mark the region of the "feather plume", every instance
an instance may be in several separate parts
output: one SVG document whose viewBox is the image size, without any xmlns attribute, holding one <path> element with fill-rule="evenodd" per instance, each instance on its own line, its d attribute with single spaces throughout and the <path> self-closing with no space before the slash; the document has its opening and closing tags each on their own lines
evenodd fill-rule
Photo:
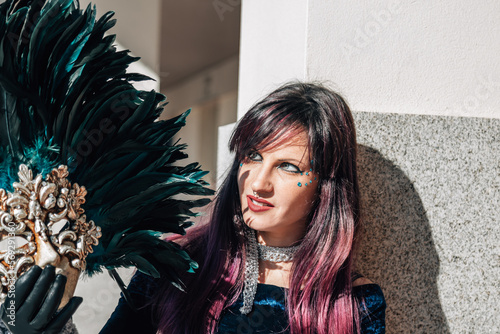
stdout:
<svg viewBox="0 0 500 334">
<path fill-rule="evenodd" d="M 185 157 L 184 145 L 172 142 L 173 137 L 185 123 L 189 111 L 170 120 L 157 121 L 164 107 L 165 96 L 156 92 L 137 91 L 131 82 L 150 79 L 144 75 L 126 73 L 128 65 L 138 59 L 130 56 L 127 51 L 117 51 L 113 45 L 114 35 L 104 35 L 115 23 L 111 12 L 96 20 L 96 9 L 89 5 L 85 10 L 80 9 L 77 0 L 8 0 L 0 5 L 0 188 L 9 189 L 14 181 L 20 164 L 25 164 L 35 172 L 45 174 L 63 163 L 69 167 L 71 181 L 87 187 L 86 216 L 101 227 L 103 235 L 99 244 L 87 258 L 86 274 L 90 275 L 109 269 L 134 266 L 139 270 L 155 277 L 163 275 L 180 287 L 179 273 L 195 269 L 198 265 L 175 244 L 165 241 L 160 237 L 164 233 L 184 233 L 194 215 L 192 209 L 207 204 L 207 199 L 199 197 L 213 194 L 202 178 L 205 174 L 197 163 L 179 167 L 177 162 Z M 191 200 L 181 199 L 180 194 L 193 195 Z"/>
</svg>

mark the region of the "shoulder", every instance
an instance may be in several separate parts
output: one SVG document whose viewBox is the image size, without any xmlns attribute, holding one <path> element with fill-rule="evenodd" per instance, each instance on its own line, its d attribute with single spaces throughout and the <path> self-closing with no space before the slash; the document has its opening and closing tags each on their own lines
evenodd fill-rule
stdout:
<svg viewBox="0 0 500 334">
<path fill-rule="evenodd" d="M 353 287 L 365 285 L 372 284 L 374 284 L 371 280 L 365 277 L 358 274 L 356 274 L 356 276 L 352 279 L 354 279 L 352 283 L 353 285 Z"/>
<path fill-rule="evenodd" d="M 352 289 L 354 297 L 357 299 L 361 309 L 366 312 L 372 313 L 380 309 L 385 309 L 386 306 L 384 294 L 382 290 L 379 285 L 374 283 L 365 277 L 361 277 L 353 282 L 353 289 Z"/>
<path fill-rule="evenodd" d="M 356 279 L 353 283 L 353 292 L 354 296 L 360 300 L 369 301 L 374 303 L 385 304 L 385 300 L 383 292 L 380 286 L 372 281 L 365 277 L 361 277 Z"/>
<path fill-rule="evenodd" d="M 362 333 L 383 333 L 385 330 L 385 319 L 386 301 L 382 290 L 380 286 L 365 278 L 357 279 L 353 284 L 353 296 L 357 299 L 359 307 L 359 311 L 362 329 Z M 363 281 L 356 282 L 361 279 Z"/>
</svg>

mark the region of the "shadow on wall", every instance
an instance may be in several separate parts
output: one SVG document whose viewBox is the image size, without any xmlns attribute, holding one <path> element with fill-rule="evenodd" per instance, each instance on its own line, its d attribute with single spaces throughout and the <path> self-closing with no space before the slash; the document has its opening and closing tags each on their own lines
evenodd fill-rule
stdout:
<svg viewBox="0 0 500 334">
<path fill-rule="evenodd" d="M 358 159 L 358 167 L 364 226 L 358 254 L 357 265 L 359 272 L 373 280 L 382 287 L 387 302 L 386 321 L 387 333 L 450 333 L 447 321 L 442 308 L 438 294 L 437 281 L 440 263 L 431 232 L 430 224 L 421 200 L 411 182 L 402 170 L 386 159 L 377 150 L 359 144 Z"/>
</svg>

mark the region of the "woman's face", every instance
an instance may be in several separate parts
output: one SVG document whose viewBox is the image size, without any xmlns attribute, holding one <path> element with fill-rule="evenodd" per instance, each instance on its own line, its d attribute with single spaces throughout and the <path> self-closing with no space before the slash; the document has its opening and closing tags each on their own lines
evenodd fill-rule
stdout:
<svg viewBox="0 0 500 334">
<path fill-rule="evenodd" d="M 243 219 L 247 225 L 258 232 L 259 241 L 271 246 L 289 246 L 304 236 L 306 229 L 307 219 L 317 194 L 319 176 L 311 171 L 311 163 L 309 159 L 308 138 L 304 130 L 272 148 L 261 151 L 251 151 L 240 165 L 238 176 L 238 183 Z"/>
</svg>

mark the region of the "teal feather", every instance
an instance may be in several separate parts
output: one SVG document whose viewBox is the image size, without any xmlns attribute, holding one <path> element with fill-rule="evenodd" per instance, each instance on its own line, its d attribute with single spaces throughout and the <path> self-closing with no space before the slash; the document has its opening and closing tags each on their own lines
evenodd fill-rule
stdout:
<svg viewBox="0 0 500 334">
<path fill-rule="evenodd" d="M 33 170 L 37 174 L 47 175 L 53 169 L 58 167 L 58 161 L 55 157 L 59 154 L 59 148 L 55 145 L 52 144 L 52 140 L 48 140 L 48 141 L 43 138 L 39 138 L 35 140 L 34 145 L 24 149 L 23 155 L 24 161 L 21 162 L 25 164 Z"/>
<path fill-rule="evenodd" d="M 173 138 L 184 125 L 189 111 L 171 119 L 157 121 L 165 106 L 165 96 L 156 92 L 137 91 L 131 83 L 148 79 L 145 75 L 126 72 L 128 66 L 139 59 L 129 55 L 129 51 L 117 51 L 113 44 L 115 36 L 106 33 L 116 24 L 111 11 L 97 20 L 95 6 L 80 10 L 78 2 L 70 0 L 24 1 L 7 0 L 0 5 L 0 188 L 11 190 L 12 183 L 17 180 L 18 167 L 22 163 L 32 167 L 36 173 L 46 174 L 60 164 L 69 165 L 70 181 L 85 186 L 88 192 L 85 207 L 87 218 L 101 227 L 103 235 L 94 250 L 87 258 L 86 274 L 90 275 L 120 267 L 132 267 L 152 276 L 164 276 L 181 289 L 180 272 L 196 270 L 197 265 L 180 247 L 161 238 L 164 233 L 185 234 L 185 229 L 192 225 L 191 219 L 197 215 L 193 209 L 208 204 L 207 196 L 213 194 L 203 179 L 206 174 L 197 163 L 182 166 L 179 161 L 186 157 L 184 144 L 173 142 Z"/>
<path fill-rule="evenodd" d="M 13 191 L 12 186 L 13 182 L 17 181 L 17 177 L 16 172 L 13 167 L 16 163 L 10 154 L 9 154 L 7 149 L 0 147 L 0 154 L 1 158 L 0 163 L 0 189 L 4 189 L 8 191 Z"/>
</svg>

